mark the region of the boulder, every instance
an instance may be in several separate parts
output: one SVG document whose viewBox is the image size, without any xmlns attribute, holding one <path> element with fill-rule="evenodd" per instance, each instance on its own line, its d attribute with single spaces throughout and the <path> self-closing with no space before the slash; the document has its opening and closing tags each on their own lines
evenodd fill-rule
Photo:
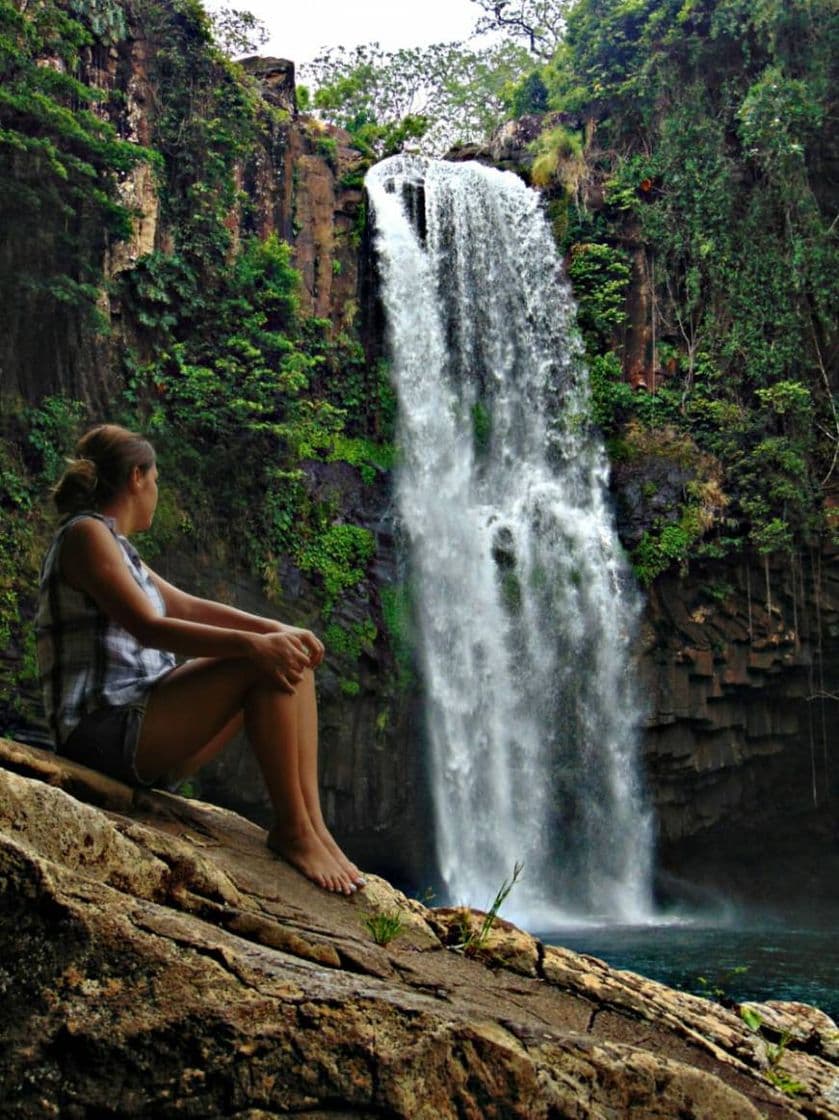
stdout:
<svg viewBox="0 0 839 1120">
<path fill-rule="evenodd" d="M 780 1063 L 796 1094 L 783 1093 L 768 1076 L 780 1064 L 762 1036 L 731 1011 L 565 949 L 549 947 L 498 918 L 468 953 L 454 931 L 482 931 L 483 915 L 426 909 L 375 877 L 352 899 L 322 892 L 266 850 L 264 830 L 230 811 L 159 791 L 136 791 L 38 749 L 0 740 L 0 981 L 5 1005 L 0 1027 L 0 1093 L 4 1117 L 178 1116 L 372 1118 L 603 1118 L 611 1117 L 754 1120 L 760 1117 L 838 1117 L 835 1024 L 814 1010 L 767 1004 L 761 1016 L 778 1027 L 790 1016 L 801 1026 L 789 1033 Z M 399 933 L 385 945 L 373 941 L 376 915 L 399 915 Z"/>
</svg>

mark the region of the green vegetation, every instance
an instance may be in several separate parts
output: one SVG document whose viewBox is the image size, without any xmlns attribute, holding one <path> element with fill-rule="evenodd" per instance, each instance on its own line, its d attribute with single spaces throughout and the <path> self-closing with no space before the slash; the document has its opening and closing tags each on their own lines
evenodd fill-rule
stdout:
<svg viewBox="0 0 839 1120">
<path fill-rule="evenodd" d="M 531 181 L 538 187 L 545 188 L 559 183 L 569 195 L 576 196 L 579 190 L 581 180 L 585 172 L 585 162 L 583 156 L 583 142 L 580 135 L 567 129 L 561 124 L 541 133 L 533 145 L 535 156 L 531 169 Z"/>
<path fill-rule="evenodd" d="M 361 581 L 374 547 L 370 531 L 339 521 L 336 503 L 312 498 L 300 462 L 313 459 L 343 459 L 366 466 L 378 455 L 372 442 L 344 436 L 345 412 L 313 391 L 322 367 L 330 361 L 329 349 L 319 332 L 306 331 L 298 313 L 297 274 L 290 265 L 290 247 L 273 237 L 244 241 L 234 262 L 211 276 L 212 294 L 195 281 L 198 273 L 207 276 L 206 262 L 187 261 L 178 254 L 151 254 L 125 276 L 126 302 L 149 333 L 152 358 L 141 363 L 129 354 L 129 396 L 146 429 L 166 450 L 163 459 L 164 479 L 169 473 L 188 511 L 189 526 L 227 523 L 233 537 L 242 541 L 249 562 L 275 596 L 281 595 L 274 565 L 283 555 L 316 580 L 324 615 L 328 617 L 343 594 Z M 164 532 L 167 524 L 161 521 L 152 532 Z"/>
<path fill-rule="evenodd" d="M 0 522 L 0 646 L 7 650 L 22 640 L 21 625 L 21 590 L 20 567 L 31 551 L 33 541 L 31 488 L 20 464 L 14 457 L 12 447 L 0 445 L 0 508 L 2 515 Z M 8 686 L 4 685 L 5 694 L 0 700 L 9 700 L 10 694 Z M 26 564 L 29 574 L 34 575 L 32 562 Z"/>
<path fill-rule="evenodd" d="M 706 998 L 711 999 L 725 1007 L 735 1009 L 748 1029 L 758 1037 L 763 1046 L 766 1058 L 765 1078 L 776 1088 L 787 1095 L 793 1096 L 803 1091 L 804 1086 L 782 1069 L 782 1062 L 792 1035 L 784 1030 L 773 1039 L 757 1009 L 747 1004 L 739 1004 L 730 995 L 729 988 L 730 982 L 748 971 L 748 966 L 732 966 L 712 979 L 702 976 L 697 977 L 700 993 Z"/>
<path fill-rule="evenodd" d="M 776 1042 L 771 1040 L 764 1034 L 764 1025 L 762 1017 L 756 1009 L 747 1005 L 743 1005 L 738 1008 L 740 1016 L 748 1028 L 760 1037 L 764 1045 L 768 1067 L 765 1071 L 765 1078 L 776 1088 L 788 1095 L 793 1096 L 804 1091 L 805 1086 L 783 1070 L 781 1065 L 792 1035 L 787 1031 L 782 1031 Z"/>
<path fill-rule="evenodd" d="M 351 524 L 332 523 L 327 525 L 300 550 L 297 557 L 300 567 L 304 571 L 318 574 L 321 578 L 325 593 L 324 610 L 329 613 L 342 592 L 356 585 L 364 575 L 364 570 L 374 551 L 374 541 L 372 533 L 368 530 Z"/>
<path fill-rule="evenodd" d="M 370 933 L 377 945 L 385 946 L 405 932 L 402 912 L 397 909 L 385 911 L 368 914 L 363 919 L 363 924 Z"/>
<path fill-rule="evenodd" d="M 633 563 L 640 582 L 646 586 L 673 564 L 684 570 L 693 554 L 710 554 L 705 535 L 717 524 L 726 523 L 724 516 L 729 500 L 722 488 L 723 472 L 721 465 L 715 457 L 701 450 L 691 434 L 670 423 L 649 425 L 634 417 L 623 426 L 619 438 L 613 439 L 611 446 L 614 461 L 632 464 L 642 473 L 650 463 L 661 469 L 671 467 L 685 480 L 681 486 L 681 499 L 677 507 L 657 515 L 633 552 Z M 650 479 L 643 484 L 641 491 L 645 500 L 655 499 L 658 492 L 657 484 Z"/>
<path fill-rule="evenodd" d="M 353 624 L 349 629 L 331 622 L 324 630 L 324 639 L 331 652 L 342 654 L 353 661 L 357 661 L 363 650 L 371 648 L 377 637 L 377 629 L 371 620 L 366 620 L 361 623 Z"/>
<path fill-rule="evenodd" d="M 353 49 L 331 48 L 302 70 L 313 91 L 307 88 L 303 100 L 307 109 L 349 131 L 358 150 L 369 159 L 381 158 L 413 145 L 440 154 L 454 143 L 482 139 L 502 118 L 511 96 L 532 64 L 526 50 L 513 42 L 508 40 L 477 50 L 459 43 L 441 43 L 419 48 L 405 48 L 389 53 L 374 43 Z"/>
<path fill-rule="evenodd" d="M 209 13 L 214 40 L 224 52 L 232 56 L 257 53 L 270 36 L 265 24 L 247 10 L 231 9 L 224 6 Z"/>
<path fill-rule="evenodd" d="M 624 250 L 601 242 L 577 242 L 571 246 L 568 263 L 568 274 L 579 306 L 578 317 L 579 326 L 592 348 L 602 349 L 627 321 L 626 296 L 632 270 Z M 595 352 L 594 356 L 608 359 L 614 356 L 608 351 L 602 355 Z"/>
<path fill-rule="evenodd" d="M 711 978 L 698 975 L 697 980 L 700 990 L 700 994 L 707 998 L 715 1001 L 726 1007 L 734 1007 L 734 1002 L 729 993 L 729 986 L 733 980 L 747 972 L 749 966 L 737 965 L 723 970 Z"/>
<path fill-rule="evenodd" d="M 7 347 L 27 345 L 13 338 L 6 314 L 23 306 L 31 319 L 43 321 L 42 331 L 55 338 L 81 315 L 94 323 L 101 321 L 96 307 L 101 296 L 101 261 L 107 248 L 130 231 L 131 211 L 120 199 L 119 183 L 140 161 L 160 165 L 154 153 L 122 139 L 108 117 L 112 107 L 107 94 L 84 83 L 76 77 L 81 57 L 97 37 L 108 45 L 125 32 L 125 20 L 118 3 L 43 0 L 32 10 L 12 0 L 0 0 L 0 227 L 3 231 L 0 266 L 0 366 Z"/>
<path fill-rule="evenodd" d="M 839 291 L 829 169 L 836 156 L 831 120 L 838 22 L 835 8 L 824 0 L 787 4 L 779 0 L 579 0 L 567 8 L 567 33 L 550 60 L 526 78 L 531 90 L 539 76 L 551 107 L 577 122 L 585 140 L 582 177 L 601 193 L 581 189 L 568 127 L 551 124 L 535 144 L 534 178 L 565 197 L 563 209 L 553 202 L 552 219 L 568 259 L 592 373 L 594 414 L 610 441 L 620 443 L 628 422 L 649 429 L 651 439 L 671 428 L 691 439 L 697 458 L 696 487 L 712 482 L 720 497 L 710 518 L 696 517 L 697 498 L 686 491 L 680 510 L 646 535 L 634 554 L 635 567 L 646 581 L 673 563 L 750 548 L 759 552 L 794 549 L 826 529 L 822 498 L 837 461 L 839 426 L 827 359 L 835 347 L 834 308 Z M 643 320 L 632 325 L 647 332 L 643 344 L 628 338 L 625 296 L 630 281 L 646 293 Z M 623 246 L 633 242 L 643 249 L 632 264 Z M 645 387 L 631 389 L 626 373 L 633 373 Z"/>
<path fill-rule="evenodd" d="M 493 0 L 473 0 L 481 12 L 476 25 L 476 33 L 481 34 L 488 32 L 503 31 L 512 38 L 521 41 L 534 57 L 547 60 L 552 58 L 562 39 L 569 0 L 507 0 L 503 4 Z"/>
<path fill-rule="evenodd" d="M 398 583 L 380 588 L 381 611 L 389 646 L 395 659 L 397 687 L 404 692 L 412 688 L 416 682 L 414 673 L 416 640 L 413 603 L 409 585 L 405 583 Z"/>
<path fill-rule="evenodd" d="M 502 906 L 523 872 L 523 864 L 516 862 L 511 877 L 503 880 L 488 910 L 483 916 L 480 926 L 476 930 L 471 920 L 471 911 L 464 910 L 462 927 L 463 937 L 454 948 L 468 956 L 474 955 L 485 945 Z"/>
<path fill-rule="evenodd" d="M 48 536 L 48 514 L 44 503 L 45 492 L 57 479 L 64 467 L 64 455 L 71 451 L 84 409 L 80 403 L 56 397 L 46 397 L 37 408 L 11 408 L 2 410 L 3 423 L 0 427 L 0 648 L 15 654 L 14 671 L 0 674 L 0 710 L 16 716 L 25 714 L 27 699 L 38 694 L 33 621 L 34 614 L 33 591 L 37 584 L 40 561 Z"/>
<path fill-rule="evenodd" d="M 491 412 L 483 402 L 478 400 L 471 407 L 471 415 L 474 451 L 477 456 L 485 455 L 490 448 L 492 433 L 492 421 Z"/>
<path fill-rule="evenodd" d="M 163 155 L 162 210 L 175 239 L 171 249 L 142 257 L 121 279 L 121 300 L 139 328 L 139 344 L 126 352 L 127 420 L 138 420 L 160 445 L 163 473 L 177 496 L 170 519 L 157 519 L 153 533 L 187 532 L 208 542 L 224 535 L 237 556 L 262 577 L 268 595 L 281 600 L 280 563 L 290 563 L 312 578 L 324 618 L 361 582 L 374 547 L 370 531 L 344 522 L 337 498 L 314 493 L 306 462 L 343 461 L 359 468 L 366 480 L 389 458 L 387 404 L 379 370 L 368 371 L 359 344 L 344 334 L 333 340 L 329 323 L 300 315 L 299 278 L 291 263 L 291 248 L 275 236 L 232 239 L 230 216 L 238 211 L 247 229 L 249 203 L 239 190 L 236 166 L 251 158 L 257 137 L 270 123 L 285 124 L 283 116 L 260 99 L 239 70 L 214 48 L 199 5 L 185 2 L 177 12 L 147 0 L 146 24 L 159 39 L 152 67 L 165 109 L 156 120 L 155 145 Z M 383 407 L 366 411 L 346 388 L 356 384 L 359 398 L 373 387 Z M 322 156 L 334 161 L 337 143 L 325 134 L 317 140 Z"/>
<path fill-rule="evenodd" d="M 795 549 L 827 530 L 822 501 L 839 456 L 839 421 L 828 364 L 836 342 L 832 310 L 839 294 L 830 170 L 835 160 L 834 100 L 837 15 L 829 0 L 608 0 L 520 0 L 502 5 L 476 0 L 477 32 L 502 32 L 511 54 L 471 86 L 489 112 L 465 127 L 464 94 L 454 89 L 474 67 L 457 45 L 389 55 L 373 47 L 325 54 L 311 70 L 314 105 L 321 114 L 350 128 L 362 150 L 381 155 L 418 142 L 433 149 L 435 138 L 476 137 L 507 114 L 546 113 L 543 131 L 532 144 L 531 180 L 545 192 L 548 212 L 567 259 L 592 374 L 594 418 L 615 445 L 631 422 L 655 434 L 674 430 L 690 439 L 697 471 L 680 501 L 639 542 L 633 560 L 644 581 L 696 557 Z M 477 414 L 474 423 L 476 449 L 488 435 Z"/>
</svg>

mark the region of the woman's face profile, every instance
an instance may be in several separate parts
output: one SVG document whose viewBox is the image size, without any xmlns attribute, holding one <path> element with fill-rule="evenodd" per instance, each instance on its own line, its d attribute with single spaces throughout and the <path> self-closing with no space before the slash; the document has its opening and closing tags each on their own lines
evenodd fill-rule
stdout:
<svg viewBox="0 0 839 1120">
<path fill-rule="evenodd" d="M 136 493 L 137 503 L 137 517 L 138 527 L 141 531 L 149 528 L 153 520 L 158 500 L 158 469 L 155 463 L 146 472 L 140 472 Z"/>
</svg>

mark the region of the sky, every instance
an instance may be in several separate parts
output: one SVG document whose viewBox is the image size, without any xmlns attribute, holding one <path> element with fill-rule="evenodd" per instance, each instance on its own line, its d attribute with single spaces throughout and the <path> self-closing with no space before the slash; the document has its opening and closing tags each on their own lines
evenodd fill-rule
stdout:
<svg viewBox="0 0 839 1120">
<path fill-rule="evenodd" d="M 470 35 L 481 10 L 472 0 L 423 0 L 419 3 L 407 3 L 403 0 L 297 0 L 291 3 L 274 0 L 205 0 L 206 9 L 213 11 L 221 7 L 250 11 L 263 22 L 271 34 L 270 40 L 258 50 L 260 54 L 291 59 L 299 67 L 315 57 L 322 46 L 354 46 L 377 41 L 387 50 L 465 39 Z"/>
</svg>

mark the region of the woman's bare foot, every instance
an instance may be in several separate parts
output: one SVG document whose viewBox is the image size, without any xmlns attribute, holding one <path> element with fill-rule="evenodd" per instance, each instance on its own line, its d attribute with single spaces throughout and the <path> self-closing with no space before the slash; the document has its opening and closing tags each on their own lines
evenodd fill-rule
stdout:
<svg viewBox="0 0 839 1120">
<path fill-rule="evenodd" d="M 351 880 L 356 887 L 366 886 L 366 880 L 358 867 L 346 856 L 324 824 L 314 826 L 316 833 L 326 849 L 333 857 L 338 865 Z"/>
<path fill-rule="evenodd" d="M 284 830 L 279 824 L 275 824 L 268 833 L 267 846 L 318 886 L 335 893 L 353 894 L 357 888 L 352 877 L 333 856 L 313 830 L 302 833 L 291 833 Z"/>
</svg>

